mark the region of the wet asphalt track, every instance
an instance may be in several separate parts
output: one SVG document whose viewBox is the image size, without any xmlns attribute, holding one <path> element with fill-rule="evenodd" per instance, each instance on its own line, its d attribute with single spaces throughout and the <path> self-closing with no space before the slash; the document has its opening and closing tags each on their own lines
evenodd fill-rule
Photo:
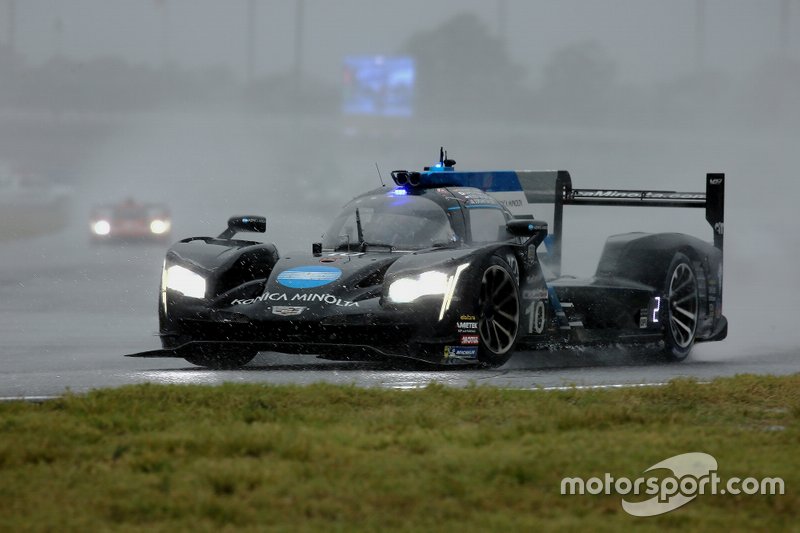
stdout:
<svg viewBox="0 0 800 533">
<path fill-rule="evenodd" d="M 328 362 L 311 357 L 263 353 L 241 371 L 210 371 L 193 366 L 180 359 L 131 359 L 122 354 L 158 348 L 156 312 L 157 288 L 164 248 L 159 246 L 91 247 L 81 237 L 63 235 L 25 243 L 0 243 L 0 398 L 61 395 L 66 389 L 79 393 L 90 389 L 146 382 L 180 384 L 216 384 L 226 382 L 293 383 L 325 382 L 411 389 L 435 382 L 456 386 L 475 384 L 529 389 L 538 387 L 589 386 L 662 383 L 684 375 L 703 381 L 743 373 L 786 374 L 800 372 L 798 334 L 790 330 L 791 316 L 784 322 L 750 320 L 750 314 L 763 315 L 768 306 L 753 305 L 751 293 L 729 294 L 726 311 L 732 324 L 732 335 L 726 342 L 697 346 L 689 360 L 678 364 L 661 363 L 641 351 L 589 350 L 516 356 L 500 369 L 446 369 L 400 366 L 383 363 L 350 363 Z M 726 279 L 726 284 L 734 283 L 737 273 L 734 267 Z M 743 331 L 740 326 L 749 321 L 751 328 Z"/>
</svg>

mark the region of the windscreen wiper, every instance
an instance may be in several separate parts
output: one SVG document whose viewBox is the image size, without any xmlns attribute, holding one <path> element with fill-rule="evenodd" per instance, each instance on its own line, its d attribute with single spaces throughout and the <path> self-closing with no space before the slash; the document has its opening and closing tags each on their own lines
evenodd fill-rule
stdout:
<svg viewBox="0 0 800 533">
<path fill-rule="evenodd" d="M 359 208 L 356 208 L 355 212 L 356 216 L 357 232 L 357 236 L 359 244 L 359 247 L 363 250 L 365 242 L 364 241 L 363 229 L 360 216 Z"/>
<path fill-rule="evenodd" d="M 381 247 L 388 248 L 390 252 L 394 251 L 394 245 L 385 243 L 375 242 L 369 242 L 363 241 L 362 240 L 360 250 L 365 252 L 368 247 Z"/>
<path fill-rule="evenodd" d="M 429 246 L 420 250 L 420 251 L 435 250 L 447 249 L 459 247 L 459 243 L 455 242 L 435 242 Z"/>
</svg>

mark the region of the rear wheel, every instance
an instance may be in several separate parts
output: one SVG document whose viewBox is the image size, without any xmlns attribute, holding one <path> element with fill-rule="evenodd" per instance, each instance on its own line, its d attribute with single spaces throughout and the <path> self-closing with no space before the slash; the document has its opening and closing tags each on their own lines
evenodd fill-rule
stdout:
<svg viewBox="0 0 800 533">
<path fill-rule="evenodd" d="M 505 363 L 511 356 L 519 334 L 520 309 L 518 281 L 507 262 L 498 257 L 493 257 L 483 273 L 480 287 L 478 305 L 479 312 L 478 323 L 479 342 L 478 357 L 479 361 L 490 366 L 499 366 Z"/>
<path fill-rule="evenodd" d="M 194 365 L 220 370 L 229 369 L 237 369 L 249 363 L 256 355 L 257 351 L 249 349 L 243 350 L 238 350 L 231 348 L 205 348 L 200 348 L 191 355 L 185 357 L 185 360 Z"/>
<path fill-rule="evenodd" d="M 665 287 L 669 302 L 664 337 L 665 346 L 664 353 L 670 360 L 680 361 L 686 358 L 689 354 L 695 341 L 699 315 L 699 291 L 696 277 L 689 258 L 681 253 L 677 253 L 674 257 L 667 272 Z"/>
</svg>

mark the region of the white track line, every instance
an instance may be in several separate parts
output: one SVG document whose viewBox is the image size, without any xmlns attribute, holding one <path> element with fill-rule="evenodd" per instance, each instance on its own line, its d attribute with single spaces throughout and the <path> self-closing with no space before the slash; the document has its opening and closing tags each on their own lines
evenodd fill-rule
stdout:
<svg viewBox="0 0 800 533">
<path fill-rule="evenodd" d="M 587 385 L 574 385 L 518 388 L 519 387 L 496 387 L 501 389 L 514 390 L 551 391 L 590 390 L 615 389 L 653 387 L 661 387 L 670 384 L 666 382 L 656 382 L 654 383 L 630 383 Z M 0 397 L 0 402 L 7 402 L 20 401 L 36 403 L 62 398 L 62 396 L 14 396 Z M 437 383 L 436 379 L 429 382 L 401 382 L 393 384 L 389 383 L 382 384 L 384 387 L 401 390 L 411 390 L 424 388 L 430 384 Z M 703 381 L 697 381 L 696 384 L 708 384 L 711 382 Z"/>
<path fill-rule="evenodd" d="M 35 403 L 48 401 L 61 398 L 61 396 L 8 396 L 6 397 L 0 397 L 0 402 L 7 402 L 22 401 Z"/>
<path fill-rule="evenodd" d="M 648 387 L 660 387 L 670 384 L 666 382 L 655 382 L 653 383 L 624 383 L 614 384 L 580 385 L 549 386 L 545 387 L 538 386 L 526 387 L 509 387 L 499 386 L 495 388 L 510 390 L 552 391 L 589 390 L 612 389 L 637 388 Z M 408 390 L 424 388 L 428 385 L 434 383 L 439 383 L 435 380 L 428 382 L 412 382 L 386 383 L 382 385 L 386 387 L 403 390 Z M 696 384 L 709 384 L 710 382 L 697 381 Z"/>
<path fill-rule="evenodd" d="M 656 382 L 654 383 L 638 383 L 616 384 L 588 385 L 557 386 L 541 387 L 536 387 L 530 389 L 532 390 L 555 391 L 583 390 L 606 389 L 640 388 L 645 387 L 659 387 L 669 385 L 665 382 Z"/>
</svg>

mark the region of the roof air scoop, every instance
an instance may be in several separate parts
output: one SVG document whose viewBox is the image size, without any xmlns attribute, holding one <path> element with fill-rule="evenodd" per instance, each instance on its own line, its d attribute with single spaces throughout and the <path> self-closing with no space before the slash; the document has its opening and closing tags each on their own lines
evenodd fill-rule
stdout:
<svg viewBox="0 0 800 533">
<path fill-rule="evenodd" d="M 391 172 L 392 177 L 395 183 L 399 186 L 404 186 L 409 185 L 413 187 L 418 187 L 421 183 L 421 177 L 420 173 L 415 171 L 400 170 L 396 170 Z"/>
</svg>

